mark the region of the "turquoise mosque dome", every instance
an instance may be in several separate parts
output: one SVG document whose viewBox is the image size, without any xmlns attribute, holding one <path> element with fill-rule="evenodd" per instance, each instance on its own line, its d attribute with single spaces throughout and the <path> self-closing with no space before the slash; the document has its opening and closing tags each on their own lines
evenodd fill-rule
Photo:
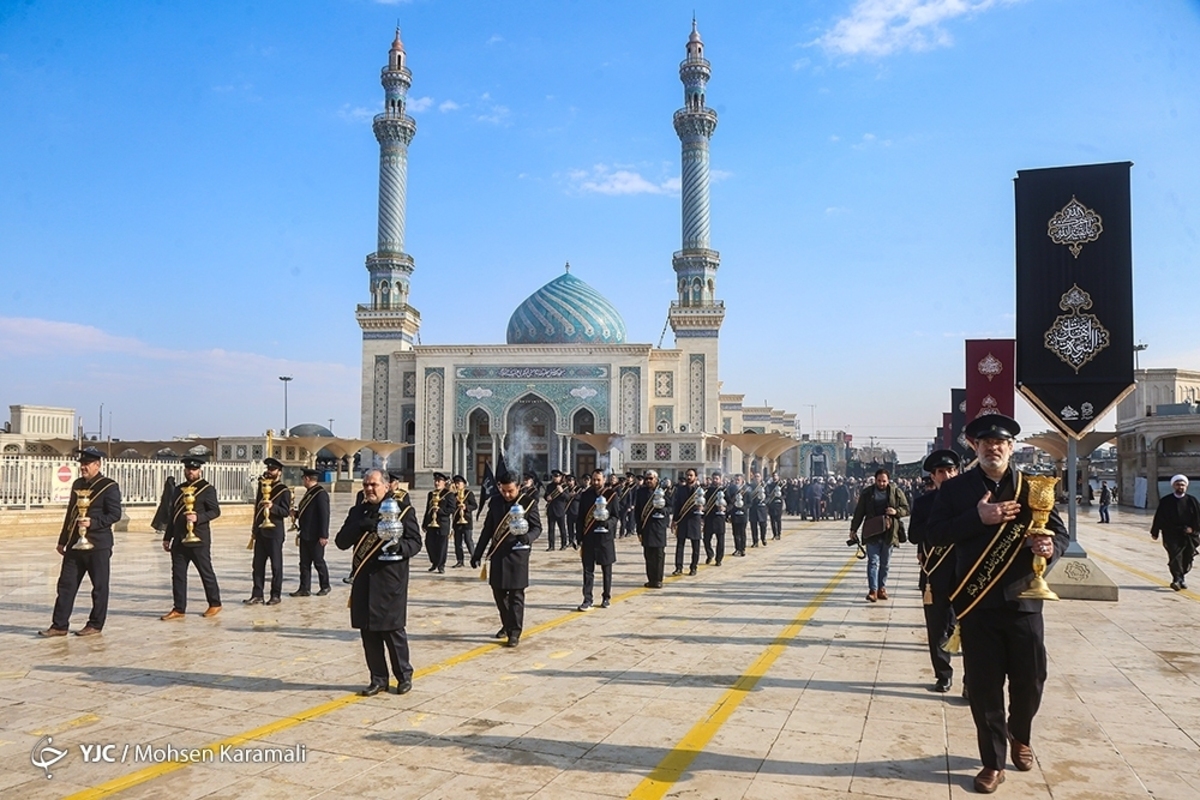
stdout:
<svg viewBox="0 0 1200 800">
<path fill-rule="evenodd" d="M 508 324 L 506 338 L 508 344 L 620 344 L 625 342 L 626 329 L 623 319 L 613 305 L 602 295 L 587 283 L 570 274 L 568 264 L 568 271 L 544 285 L 519 305 L 512 315 Z"/>
</svg>

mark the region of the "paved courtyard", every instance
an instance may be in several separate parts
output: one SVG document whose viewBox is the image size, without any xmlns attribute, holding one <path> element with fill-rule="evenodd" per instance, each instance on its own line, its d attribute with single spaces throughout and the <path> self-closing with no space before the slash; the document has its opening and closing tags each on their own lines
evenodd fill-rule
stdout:
<svg viewBox="0 0 1200 800">
<path fill-rule="evenodd" d="M 412 693 L 361 699 L 352 693 L 368 680 L 357 635 L 348 625 L 345 553 L 329 550 L 335 591 L 328 597 L 288 598 L 279 607 L 241 606 L 251 587 L 245 529 L 217 526 L 214 558 L 226 609 L 214 620 L 202 619 L 203 595 L 193 572 L 187 619 L 159 622 L 170 606 L 169 559 L 150 532 L 118 533 L 110 617 L 102 637 L 41 640 L 33 634 L 48 625 L 58 564 L 51 540 L 6 538 L 0 582 L 0 794 L 7 797 L 286 798 L 324 797 L 483 798 L 928 798 L 967 796 L 979 765 L 969 711 L 958 693 L 933 694 L 912 547 L 894 555 L 890 602 L 865 603 L 865 567 L 844 544 L 846 524 L 786 521 L 782 541 L 647 591 L 635 538 L 620 542 L 612 608 L 580 614 L 579 556 L 536 549 L 524 636 L 517 650 L 501 648 L 489 637 L 499 625 L 488 588 L 470 568 L 429 575 L 424 553 L 413 564 L 409 625 L 416 676 Z M 1046 606 L 1050 675 L 1033 742 L 1037 763 L 1029 774 L 1010 769 L 998 796 L 1013 798 L 1200 798 L 1200 592 L 1166 589 L 1164 550 L 1146 536 L 1147 515 L 1113 511 L 1114 525 L 1080 521 L 1080 539 L 1122 591 L 1119 604 L 1066 601 Z M 69 751 L 53 767 L 34 767 L 30 753 L 38 743 Z M 213 759 L 188 764 L 161 758 L 212 746 Z M 266 752 L 290 753 L 299 763 L 233 761 Z M 296 549 L 288 543 L 285 592 L 296 588 Z M 82 627 L 90 603 L 85 582 L 72 627 Z"/>
</svg>

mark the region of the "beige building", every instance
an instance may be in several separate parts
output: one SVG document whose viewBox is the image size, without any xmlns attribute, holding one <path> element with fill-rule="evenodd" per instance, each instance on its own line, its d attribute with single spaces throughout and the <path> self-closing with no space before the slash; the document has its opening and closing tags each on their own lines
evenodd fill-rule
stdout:
<svg viewBox="0 0 1200 800">
<path fill-rule="evenodd" d="M 1117 407 L 1119 503 L 1126 505 L 1153 508 L 1159 497 L 1170 491 L 1169 479 L 1176 474 L 1186 474 L 1192 482 L 1190 492 L 1200 491 L 1200 431 L 1200 371 L 1176 369 L 1147 369 L 1135 371 L 1136 388 Z"/>
</svg>

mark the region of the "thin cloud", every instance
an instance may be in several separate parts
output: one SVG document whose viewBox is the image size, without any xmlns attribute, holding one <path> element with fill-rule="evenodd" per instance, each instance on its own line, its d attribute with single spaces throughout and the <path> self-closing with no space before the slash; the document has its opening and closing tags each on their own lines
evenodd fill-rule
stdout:
<svg viewBox="0 0 1200 800">
<path fill-rule="evenodd" d="M 372 120 L 374 112 L 366 107 L 358 106 L 353 106 L 347 102 L 338 110 L 337 114 L 341 119 L 352 122 L 366 122 Z"/>
<path fill-rule="evenodd" d="M 952 45 L 953 37 L 942 25 L 958 18 L 974 16 L 998 6 L 1012 4 L 1021 0 L 859 0 L 847 16 L 838 20 L 833 27 L 812 43 L 835 55 L 880 57 L 903 51 L 924 51 Z"/>
<path fill-rule="evenodd" d="M 425 111 L 432 107 L 434 103 L 433 97 L 425 96 L 420 98 L 410 100 L 407 104 L 407 108 L 414 113 L 420 113 Z"/>
<path fill-rule="evenodd" d="M 486 44 L 490 45 L 500 43 L 504 41 L 504 38 L 498 34 L 494 34 L 487 40 Z"/>
<path fill-rule="evenodd" d="M 505 106 L 494 102 L 488 93 L 484 93 L 480 98 L 483 109 L 482 113 L 476 115 L 475 120 L 496 125 L 509 125 L 510 110 Z"/>
<path fill-rule="evenodd" d="M 439 104 L 438 109 L 439 111 L 444 113 L 460 109 L 462 106 L 456 102 L 448 99 Z"/>
<path fill-rule="evenodd" d="M 638 172 L 628 168 L 597 164 L 589 170 L 572 169 L 565 174 L 573 190 L 582 193 L 592 193 L 612 196 L 644 194 L 669 195 L 678 194 L 680 190 L 680 181 L 679 177 L 667 178 L 657 182 L 646 178 Z"/>
</svg>

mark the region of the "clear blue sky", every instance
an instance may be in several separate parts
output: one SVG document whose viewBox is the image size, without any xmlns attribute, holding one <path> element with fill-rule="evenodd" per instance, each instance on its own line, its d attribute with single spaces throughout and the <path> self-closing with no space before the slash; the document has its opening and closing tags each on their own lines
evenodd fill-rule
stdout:
<svg viewBox="0 0 1200 800">
<path fill-rule="evenodd" d="M 570 261 L 576 274 L 606 294 L 624 314 L 630 341 L 657 343 L 674 290 L 670 259 L 679 242 L 679 144 L 670 122 L 683 97 L 677 74 L 694 6 L 714 71 L 707 98 L 721 116 L 712 147 L 713 246 L 723 254 L 717 293 L 729 306 L 720 344 L 725 389 L 798 412 L 807 431 L 814 403 L 817 427 L 880 437 L 908 456 L 920 452 L 963 377 L 963 338 L 1013 335 L 1013 178 L 1018 168 L 1133 160 L 1136 335 L 1149 344 L 1141 365 L 1200 368 L 1200 2 L 1132 3 L 1115 0 L 878 0 L 768 3 L 522 2 L 12 2 L 0 5 L 0 402 L 76 406 L 94 431 L 100 402 L 120 438 L 257 432 L 282 423 L 281 375 L 291 374 L 290 422 L 335 420 L 335 432 L 357 433 L 361 337 L 352 310 L 368 298 L 364 256 L 374 249 L 377 147 L 368 122 L 383 100 L 378 76 L 399 17 L 413 75 L 410 105 L 419 126 L 410 154 L 407 250 L 417 259 L 411 301 L 422 312 L 424 344 L 501 342 L 511 310 Z M 1045 426 L 1018 400 L 1027 427 Z"/>
</svg>

